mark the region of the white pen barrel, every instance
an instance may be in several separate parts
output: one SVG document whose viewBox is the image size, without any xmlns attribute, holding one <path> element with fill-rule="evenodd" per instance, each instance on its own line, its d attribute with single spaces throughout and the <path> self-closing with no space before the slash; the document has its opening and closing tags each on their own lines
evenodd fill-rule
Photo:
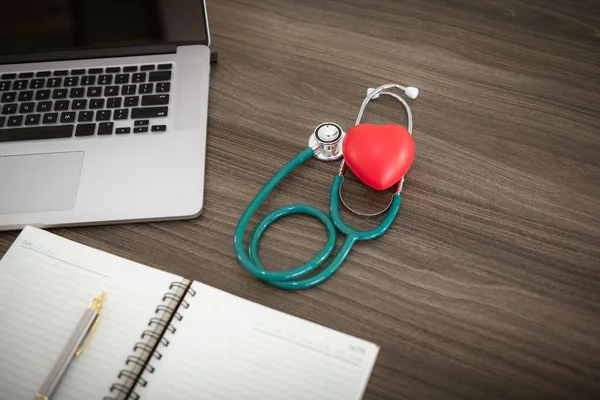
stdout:
<svg viewBox="0 0 600 400">
<path fill-rule="evenodd" d="M 95 317 L 99 314 L 96 310 L 90 308 L 86 309 L 74 331 L 62 350 L 52 369 L 38 391 L 34 399 L 48 399 L 55 389 L 70 363 L 75 356 L 76 352 L 81 345 L 95 320 Z"/>
</svg>

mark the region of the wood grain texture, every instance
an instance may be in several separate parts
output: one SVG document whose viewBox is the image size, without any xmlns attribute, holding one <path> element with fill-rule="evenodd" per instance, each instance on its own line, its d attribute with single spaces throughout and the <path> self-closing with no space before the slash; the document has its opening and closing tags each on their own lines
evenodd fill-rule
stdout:
<svg viewBox="0 0 600 400">
<path fill-rule="evenodd" d="M 215 0 L 208 4 L 214 48 L 221 57 L 211 76 L 205 212 L 197 220 L 53 230 L 57 234 L 145 264 L 190 277 L 266 305 L 375 342 L 382 348 L 364 399 L 599 399 L 600 391 L 600 5 L 597 1 L 493 0 L 303 0 Z M 306 145 L 307 137 L 319 122 L 331 120 L 351 128 L 367 87 L 390 82 L 419 86 L 421 94 L 413 104 L 417 156 L 407 180 L 400 217 L 382 239 L 357 245 L 339 273 L 316 289 L 289 293 L 270 287 L 249 276 L 236 262 L 231 237 L 240 214 L 267 179 Z M 325 242 L 324 229 L 313 218 L 291 217 L 276 224 L 266 233 L 260 256 L 270 268 L 289 268 L 315 255 Z M 313 161 L 298 169 L 263 205 L 254 222 L 274 208 L 289 203 L 308 203 L 327 210 L 329 185 L 339 165 Z M 361 189 L 354 179 L 345 190 L 355 206 L 373 210 L 387 201 L 389 195 Z M 365 119 L 377 123 L 406 120 L 391 98 L 371 104 Z M 0 252 L 5 251 L 18 233 L 0 233 Z M 361 220 L 344 214 L 358 228 L 373 226 L 379 220 Z"/>
</svg>

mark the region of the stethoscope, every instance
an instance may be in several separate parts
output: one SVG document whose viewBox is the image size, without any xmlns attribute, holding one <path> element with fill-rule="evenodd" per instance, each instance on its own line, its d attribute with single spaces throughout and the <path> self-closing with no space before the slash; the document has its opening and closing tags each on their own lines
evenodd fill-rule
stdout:
<svg viewBox="0 0 600 400">
<path fill-rule="evenodd" d="M 395 185 L 395 190 L 388 206 L 379 212 L 368 214 L 357 212 L 349 207 L 342 197 L 341 191 L 348 160 L 342 159 L 338 175 L 333 180 L 330 190 L 330 216 L 313 206 L 302 204 L 292 204 L 276 209 L 264 217 L 258 224 L 250 236 L 248 254 L 243 245 L 244 233 L 253 214 L 281 180 L 302 163 L 313 157 L 320 160 L 333 161 L 342 158 L 344 151 L 344 139 L 357 138 L 357 143 L 365 139 L 366 129 L 373 125 L 361 124 L 362 116 L 369 102 L 383 94 L 395 97 L 403 106 L 407 115 L 407 129 L 394 125 L 389 125 L 391 134 L 401 135 L 403 131 L 408 133 L 408 139 L 400 136 L 395 142 L 412 144 L 412 114 L 409 105 L 401 96 L 386 90 L 393 89 L 402 89 L 407 97 L 414 99 L 418 96 L 418 89 L 414 87 L 405 87 L 395 84 L 387 84 L 374 89 L 370 89 L 362 104 L 355 123 L 355 132 L 349 131 L 347 135 L 338 124 L 329 122 L 321 124 L 315 129 L 309 139 L 309 146 L 289 162 L 270 179 L 251 202 L 243 213 L 236 227 L 234 239 L 234 248 L 239 261 L 245 269 L 253 275 L 276 287 L 291 290 L 305 289 L 315 286 L 332 276 L 346 258 L 355 242 L 375 239 L 387 231 L 396 217 L 400 208 L 402 191 L 404 182 L 404 172 Z M 259 241 L 269 226 L 279 219 L 292 214 L 304 214 L 313 216 L 322 222 L 327 231 L 327 241 L 325 247 L 312 259 L 301 265 L 285 271 L 270 271 L 265 269 L 258 258 Z M 373 216 L 388 212 L 378 227 L 367 231 L 358 231 L 347 225 L 340 216 L 339 205 L 340 200 L 352 212 L 364 216 Z M 310 276 L 305 277 L 321 265 L 332 253 L 335 247 L 337 230 L 347 235 L 341 247 L 329 264 Z M 359 152 L 360 148 L 350 149 L 346 142 L 347 150 Z M 413 159 L 409 159 L 408 164 L 407 171 Z"/>
</svg>

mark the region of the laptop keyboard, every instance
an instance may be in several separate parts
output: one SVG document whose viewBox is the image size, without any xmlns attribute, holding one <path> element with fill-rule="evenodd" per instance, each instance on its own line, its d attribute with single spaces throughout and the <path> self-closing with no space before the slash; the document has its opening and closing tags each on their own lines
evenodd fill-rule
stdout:
<svg viewBox="0 0 600 400">
<path fill-rule="evenodd" d="M 12 73 L 5 73 L 0 76 L 0 142 L 101 136 L 137 134 L 156 132 L 165 132 L 167 128 L 163 118 L 168 117 L 173 65 L 169 63 L 114 67 Z"/>
</svg>

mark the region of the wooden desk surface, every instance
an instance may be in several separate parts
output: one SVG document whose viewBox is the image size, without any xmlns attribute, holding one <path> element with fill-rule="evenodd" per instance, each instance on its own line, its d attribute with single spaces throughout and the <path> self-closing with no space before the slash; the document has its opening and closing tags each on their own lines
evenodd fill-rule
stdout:
<svg viewBox="0 0 600 400">
<path fill-rule="evenodd" d="M 60 235 L 134 260 L 198 280 L 277 309 L 365 338 L 382 347 L 364 399 L 600 399 L 600 9 L 599 2 L 479 0 L 423 1 L 363 0 L 217 0 L 208 2 L 214 50 L 219 50 L 220 63 L 212 70 L 205 213 L 197 220 L 53 230 Z M 317 124 L 330 119 L 350 129 L 367 88 L 389 82 L 416 85 L 422 92 L 413 105 L 417 158 L 408 176 L 401 213 L 387 234 L 374 242 L 358 244 L 345 264 L 333 278 L 314 290 L 286 293 L 253 279 L 237 262 L 232 247 L 233 230 L 241 213 L 267 179 L 306 145 L 308 136 Z M 261 256 L 269 268 L 289 268 L 316 254 L 326 241 L 323 227 L 312 218 L 292 217 L 277 223 L 265 236 Z M 312 161 L 298 169 L 264 204 L 254 222 L 274 208 L 294 201 L 328 209 L 328 188 L 339 165 Z M 365 118 L 377 123 L 406 121 L 392 99 L 384 99 L 372 105 Z M 355 206 L 373 210 L 387 201 L 389 193 L 372 193 L 353 183 L 346 190 Z M 0 233 L 0 254 L 7 249 L 17 232 Z M 377 224 L 346 215 L 348 220 L 363 228 Z"/>
</svg>

